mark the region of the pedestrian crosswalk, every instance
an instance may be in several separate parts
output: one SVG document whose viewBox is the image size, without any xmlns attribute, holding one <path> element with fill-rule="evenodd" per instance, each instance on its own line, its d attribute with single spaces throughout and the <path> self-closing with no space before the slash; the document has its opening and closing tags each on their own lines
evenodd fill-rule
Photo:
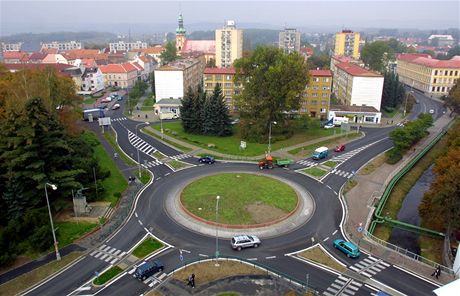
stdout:
<svg viewBox="0 0 460 296">
<path fill-rule="evenodd" d="M 319 164 L 318 163 L 314 161 L 308 159 L 304 159 L 304 160 L 297 161 L 296 163 L 309 167 L 315 166 Z"/>
<path fill-rule="evenodd" d="M 366 149 L 375 143 L 371 143 L 366 145 L 348 152 L 335 156 L 331 159 L 331 161 L 340 162 L 344 162 L 346 161 L 355 155 Z"/>
<path fill-rule="evenodd" d="M 130 143 L 136 148 L 148 155 L 156 150 L 155 148 L 137 136 L 132 132 L 128 130 L 128 138 Z"/>
<path fill-rule="evenodd" d="M 327 296 L 342 295 L 352 295 L 356 294 L 358 290 L 362 287 L 363 284 L 349 278 L 348 278 L 341 275 L 323 292 L 323 295 Z"/>
<path fill-rule="evenodd" d="M 125 117 L 121 117 L 117 118 L 111 118 L 111 121 L 125 121 L 128 119 Z"/>
<path fill-rule="evenodd" d="M 177 160 L 183 159 L 191 157 L 190 155 L 186 154 L 177 154 L 179 155 L 169 156 L 170 159 Z"/>
<path fill-rule="evenodd" d="M 150 287 L 152 287 L 156 286 L 160 284 L 164 281 L 167 276 L 167 274 L 163 272 L 157 272 L 157 273 L 144 280 L 142 282 Z M 133 275 L 131 276 L 135 277 L 134 273 L 137 267 L 135 267 L 129 271 L 128 270 L 128 274 Z"/>
<path fill-rule="evenodd" d="M 119 260 L 125 255 L 128 254 L 124 251 L 122 251 L 113 247 L 108 246 L 104 244 L 103 244 L 89 254 L 91 256 L 100 260 L 102 260 L 111 264 L 113 264 Z"/>
<path fill-rule="evenodd" d="M 353 173 L 340 170 L 336 169 L 334 169 L 329 173 L 333 174 L 346 178 L 351 178 L 353 175 Z"/>
<path fill-rule="evenodd" d="M 141 165 L 142 167 L 146 168 L 150 168 L 156 166 L 164 164 L 160 161 L 155 159 L 153 160 Z"/>
<path fill-rule="evenodd" d="M 351 266 L 349 268 L 356 272 L 361 274 L 370 278 L 379 272 L 390 266 L 391 265 L 379 259 L 369 256 L 370 257 L 366 258 Z"/>
</svg>

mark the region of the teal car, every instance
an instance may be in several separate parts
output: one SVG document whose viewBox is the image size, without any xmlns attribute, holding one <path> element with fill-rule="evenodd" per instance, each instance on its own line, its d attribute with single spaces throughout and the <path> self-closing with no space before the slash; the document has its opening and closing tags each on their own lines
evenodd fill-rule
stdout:
<svg viewBox="0 0 460 296">
<path fill-rule="evenodd" d="M 361 254 L 358 247 L 352 243 L 341 239 L 334 240 L 333 245 L 333 246 L 341 251 L 347 255 L 347 257 L 356 258 L 360 256 Z"/>
</svg>

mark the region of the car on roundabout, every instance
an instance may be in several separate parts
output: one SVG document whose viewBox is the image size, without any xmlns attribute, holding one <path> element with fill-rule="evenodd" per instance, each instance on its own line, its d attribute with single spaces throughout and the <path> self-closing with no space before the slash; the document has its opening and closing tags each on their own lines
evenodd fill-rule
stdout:
<svg viewBox="0 0 460 296">
<path fill-rule="evenodd" d="M 204 156 L 199 158 L 199 162 L 202 163 L 213 164 L 215 161 L 214 157 L 207 155 L 208 156 Z"/>
<path fill-rule="evenodd" d="M 239 251 L 240 251 L 244 248 L 252 247 L 257 248 L 261 243 L 260 239 L 257 236 L 253 235 L 237 235 L 239 236 L 234 236 L 231 240 L 231 245 L 232 249 Z"/>
<path fill-rule="evenodd" d="M 342 239 L 338 239 L 333 241 L 333 246 L 341 251 L 349 257 L 352 258 L 358 258 L 361 254 L 358 247 L 354 244 L 350 242 L 346 241 Z"/>
<path fill-rule="evenodd" d="M 164 269 L 164 265 L 159 261 L 148 261 L 143 263 L 137 267 L 134 273 L 134 276 L 140 280 L 144 281 L 147 278 L 153 275 L 158 272 L 162 272 Z"/>
</svg>

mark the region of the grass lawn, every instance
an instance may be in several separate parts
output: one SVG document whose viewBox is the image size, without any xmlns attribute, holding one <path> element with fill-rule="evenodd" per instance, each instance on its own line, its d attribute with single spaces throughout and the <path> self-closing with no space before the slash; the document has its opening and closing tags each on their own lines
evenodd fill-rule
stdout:
<svg viewBox="0 0 460 296">
<path fill-rule="evenodd" d="M 143 105 L 141 108 L 142 111 L 149 111 L 153 110 L 154 100 L 154 98 L 153 97 L 149 97 L 144 100 Z"/>
<path fill-rule="evenodd" d="M 218 222 L 229 224 L 252 224 L 257 222 L 251 212 L 247 207 L 252 206 L 268 207 L 266 215 L 270 215 L 269 210 L 273 209 L 287 214 L 296 208 L 297 200 L 297 194 L 290 186 L 277 180 L 268 177 L 241 173 L 225 173 L 201 178 L 190 184 L 184 189 L 181 196 L 181 200 L 184 206 L 192 213 L 207 220 L 215 221 L 216 196 L 220 196 L 219 205 L 219 213 Z"/>
<path fill-rule="evenodd" d="M 83 104 L 93 104 L 95 103 L 97 99 L 95 98 L 88 98 L 83 100 Z"/>
<path fill-rule="evenodd" d="M 167 135 L 171 136 L 189 143 L 193 145 L 222 153 L 233 155 L 248 156 L 255 156 L 263 154 L 267 151 L 267 144 L 253 143 L 248 142 L 246 149 L 240 151 L 240 143 L 241 139 L 238 126 L 234 126 L 234 135 L 227 137 L 218 137 L 190 134 L 185 133 L 180 122 L 170 122 L 162 124 Z M 326 129 L 317 127 L 319 128 L 304 129 L 300 129 L 295 132 L 293 136 L 285 140 L 276 141 L 272 143 L 272 150 L 276 150 L 297 144 L 322 137 L 333 135 L 334 131 L 330 129 Z M 208 148 L 208 144 L 213 144 L 216 148 Z M 154 128 L 160 131 L 160 125 L 155 125 Z M 272 138 L 276 138 L 276 134 L 274 134 Z"/>
<path fill-rule="evenodd" d="M 202 263 L 198 263 L 191 265 L 189 265 L 173 274 L 173 278 L 180 281 L 185 281 L 192 273 L 196 275 L 195 282 L 197 286 L 203 285 L 203 284 L 214 281 L 232 276 L 245 275 L 262 275 L 267 273 L 260 269 L 250 265 L 241 262 L 233 261 L 225 261 L 221 260 L 223 261 L 219 261 L 219 266 L 215 266 L 215 261 L 207 261 Z"/>
<path fill-rule="evenodd" d="M 164 154 L 158 151 L 154 151 L 156 152 L 151 153 L 152 156 L 159 160 L 161 160 L 167 158 Z"/>
<path fill-rule="evenodd" d="M 339 144 L 341 144 L 344 142 L 349 141 L 362 135 L 360 134 L 362 133 L 351 132 L 349 133 L 341 136 L 338 133 L 336 138 L 335 138 L 323 141 L 313 144 L 293 149 L 287 152 L 291 154 L 300 157 L 311 156 L 316 148 L 323 146 L 325 146 L 329 148 L 333 148 Z"/>
<path fill-rule="evenodd" d="M 141 171 L 142 177 L 139 177 L 139 170 L 136 170 L 135 175 L 138 179 L 139 178 L 143 185 L 147 184 L 150 181 L 151 177 L 150 173 L 146 170 L 145 169 L 141 169 Z"/>
<path fill-rule="evenodd" d="M 99 275 L 93 282 L 96 285 L 102 285 L 104 284 L 119 274 L 123 271 L 120 267 L 116 266 L 113 266 L 105 272 Z"/>
<path fill-rule="evenodd" d="M 390 237 L 393 227 L 383 223 L 377 223 L 373 233 L 372 234 L 377 237 L 385 241 L 388 241 Z"/>
<path fill-rule="evenodd" d="M 33 270 L 33 272 L 29 272 L 13 279 L 1 285 L 0 286 L 0 295 L 4 296 L 11 295 L 16 295 L 35 284 L 43 280 L 52 274 L 56 272 L 64 267 L 76 259 L 84 253 L 81 252 L 73 252 L 63 257 L 62 257 L 60 261 L 55 260 Z"/>
<path fill-rule="evenodd" d="M 298 256 L 326 266 L 331 268 L 340 272 L 344 272 L 348 269 L 346 267 L 339 264 L 319 247 L 315 247 L 311 248 L 298 254 Z"/>
<path fill-rule="evenodd" d="M 139 258 L 143 258 L 153 252 L 163 247 L 162 243 L 152 238 L 147 238 L 149 239 L 144 240 L 140 245 L 135 248 L 132 254 L 137 257 Z"/>
<path fill-rule="evenodd" d="M 191 165 L 180 161 L 174 160 L 172 160 L 166 163 L 171 166 L 175 169 L 177 170 L 182 168 L 191 167 Z"/>
<path fill-rule="evenodd" d="M 443 264 L 442 256 L 443 248 L 443 240 L 441 239 L 434 238 L 427 236 L 420 236 L 419 239 L 419 243 L 421 251 L 421 256 L 438 263 Z"/>
<path fill-rule="evenodd" d="M 112 158 L 112 156 L 109 156 L 98 140 L 94 133 L 86 131 L 82 136 L 89 138 L 91 142 L 96 142 L 99 144 L 93 146 L 95 153 L 96 158 L 98 159 L 100 164 L 102 168 L 109 170 L 111 172 L 110 176 L 103 180 L 102 184 L 103 184 L 104 189 L 102 201 L 103 200 L 111 202 L 112 207 L 116 205 L 118 199 L 117 195 L 123 192 L 127 188 L 128 184 L 126 179 L 119 170 Z"/>
<path fill-rule="evenodd" d="M 333 161 L 327 161 L 323 163 L 322 164 L 328 167 L 333 168 L 337 165 L 337 162 Z"/>
<path fill-rule="evenodd" d="M 72 243 L 72 242 L 80 237 L 84 234 L 90 231 L 98 226 L 98 224 L 91 223 L 85 222 L 79 222 L 77 223 L 73 222 L 59 222 L 54 224 L 57 229 L 57 239 L 59 243 L 59 249 L 67 245 Z"/>
<path fill-rule="evenodd" d="M 343 190 L 343 192 L 344 194 L 348 192 L 359 183 L 356 180 L 352 179 L 348 179 L 348 181 L 347 181 Z"/>
<path fill-rule="evenodd" d="M 161 139 L 161 136 L 160 136 L 156 134 L 151 131 L 152 127 L 145 127 L 147 128 L 143 128 L 142 131 L 151 136 L 161 140 L 162 141 L 169 144 L 174 147 L 178 150 L 186 153 L 191 151 L 194 149 L 189 148 L 166 139 Z M 158 129 L 159 131 L 159 128 Z"/>
<path fill-rule="evenodd" d="M 328 172 L 324 170 L 316 167 L 312 167 L 310 168 L 309 168 L 302 170 L 304 172 L 315 177 L 321 177 L 325 175 Z"/>
<path fill-rule="evenodd" d="M 359 170 L 359 175 L 368 175 L 375 171 L 376 169 L 384 164 L 386 160 L 386 156 L 385 154 L 381 154 L 375 158 L 364 167 L 363 168 Z"/>
<path fill-rule="evenodd" d="M 115 135 L 111 131 L 109 132 L 105 132 L 104 135 L 105 138 L 113 148 L 117 151 L 118 157 L 119 157 L 129 166 L 134 166 L 137 164 L 124 154 L 118 145 L 115 138 Z"/>
</svg>

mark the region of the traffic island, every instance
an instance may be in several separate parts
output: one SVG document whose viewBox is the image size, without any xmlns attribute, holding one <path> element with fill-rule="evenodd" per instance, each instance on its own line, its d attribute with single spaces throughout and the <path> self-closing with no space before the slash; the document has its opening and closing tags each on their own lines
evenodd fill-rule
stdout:
<svg viewBox="0 0 460 296">
<path fill-rule="evenodd" d="M 312 167 L 305 169 L 301 170 L 301 172 L 302 172 L 313 178 L 317 179 L 321 179 L 322 177 L 328 173 L 328 171 L 318 167 Z"/>
<path fill-rule="evenodd" d="M 306 259 L 306 260 L 322 266 L 329 269 L 332 269 L 341 273 L 345 272 L 348 268 L 339 262 L 327 252 L 325 250 L 321 245 L 316 245 L 301 252 L 295 255 L 301 258 Z"/>
</svg>

